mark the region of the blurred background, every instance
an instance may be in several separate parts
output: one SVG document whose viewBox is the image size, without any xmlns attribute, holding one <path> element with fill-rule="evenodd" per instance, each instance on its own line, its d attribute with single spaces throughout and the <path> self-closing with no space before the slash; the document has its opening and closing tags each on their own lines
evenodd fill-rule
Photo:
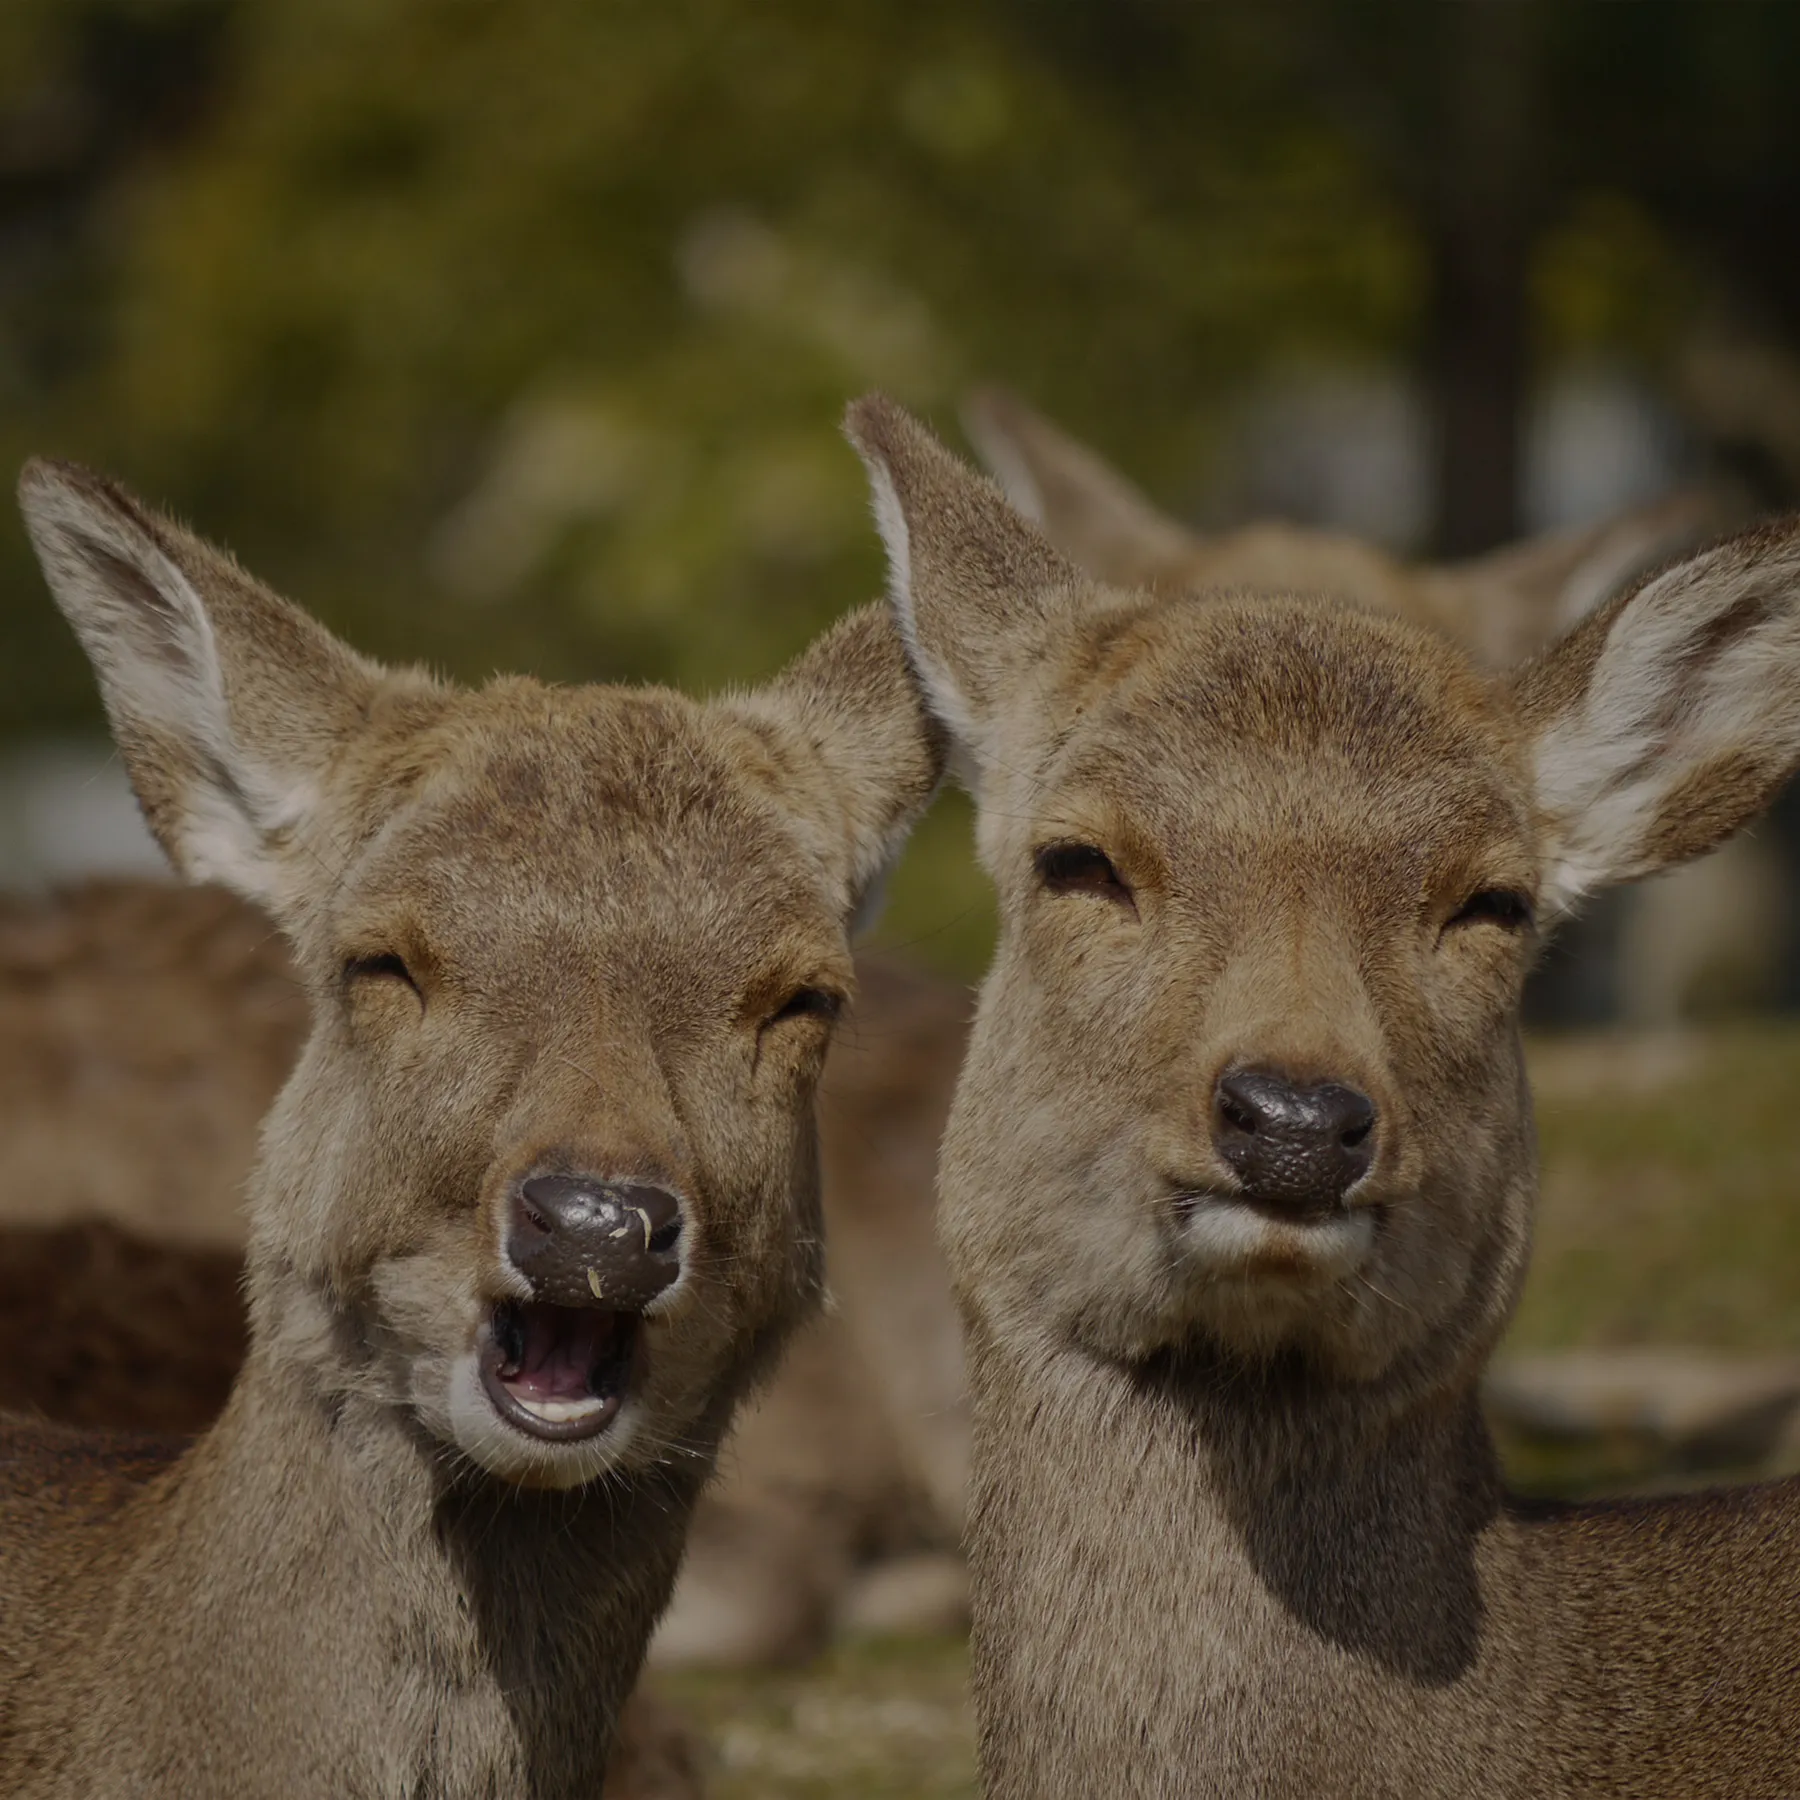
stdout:
<svg viewBox="0 0 1800 1800">
<path fill-rule="evenodd" d="M 1204 531 L 1268 516 L 1340 526 L 1409 557 L 1461 558 L 1701 481 L 1728 484 L 1750 510 L 1800 499 L 1800 7 L 1787 0 L 753 0 L 4 0 L 0 5 L 0 465 L 45 452 L 97 463 L 191 520 L 365 649 L 478 679 L 494 669 L 715 686 L 763 677 L 883 578 L 860 469 L 836 429 L 846 399 L 880 385 L 954 435 L 968 393 L 998 379 L 1095 448 L 1169 513 Z M 1514 1476 L 1561 1492 L 1800 1464 L 1800 1151 L 1792 1130 L 1800 1035 L 1792 1021 L 1533 1044 L 1548 1171 L 1536 1266 L 1495 1397 Z M 846 1650 L 810 1673 L 682 1690 L 720 1744 L 723 1800 L 833 1793 L 951 1797 L 971 1791 L 959 1648 Z M 1539 1020 L 1669 1027 L 1724 1010 L 1793 1005 L 1800 869 L 1789 799 L 1758 835 L 1755 867 L 1603 908 L 1546 959 Z M 0 886 L 156 865 L 104 736 L 90 681 L 8 507 L 0 510 Z M 961 978 L 982 967 L 992 923 L 956 802 L 937 809 L 896 880 L 884 939 Z"/>
<path fill-rule="evenodd" d="M 1784 3 L 1227 0 L 757 0 L 9 0 L 0 11 L 0 462 L 43 451 L 96 462 L 192 520 L 366 648 L 475 677 L 504 666 L 565 678 L 662 678 L 704 687 L 762 676 L 881 579 L 858 467 L 835 430 L 845 398 L 879 384 L 954 433 L 958 401 L 975 382 L 999 378 L 1098 448 L 1172 513 L 1206 526 L 1265 515 L 1337 523 L 1407 553 L 1468 554 L 1726 468 L 1764 505 L 1785 503 L 1800 480 L 1800 110 L 1800 10 Z M 7 508 L 0 536 L 0 857 L 16 881 L 152 860 L 106 758 L 90 683 Z M 952 972 L 979 968 L 989 925 L 956 810 L 943 812 L 900 879 L 886 932 Z M 1615 1000 L 1592 981 L 1566 1007 L 1600 1017 Z"/>
</svg>

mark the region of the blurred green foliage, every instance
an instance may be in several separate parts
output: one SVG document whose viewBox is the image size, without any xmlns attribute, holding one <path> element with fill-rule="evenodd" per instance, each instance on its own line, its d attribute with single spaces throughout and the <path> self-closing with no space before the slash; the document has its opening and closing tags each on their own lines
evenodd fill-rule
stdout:
<svg viewBox="0 0 1800 1800">
<path fill-rule="evenodd" d="M 656 677 L 706 686 L 763 675 L 882 579 L 858 466 L 835 429 L 847 397 L 883 385 L 953 427 L 955 397 L 973 379 L 1001 372 L 1154 468 L 1191 465 L 1203 403 L 1284 347 L 1383 348 L 1404 333 L 1415 286 L 1402 232 L 1346 156 L 1308 129 L 1269 131 L 1248 147 L 1209 142 L 1183 171 L 1147 176 L 1152 146 L 1110 89 L 1084 86 L 1043 52 L 1024 17 L 955 0 L 845 6 L 790 0 L 748 7 L 725 0 L 249 0 L 228 9 L 169 0 L 13 0 L 6 13 L 6 106 L 55 138 L 57 93 L 89 93 L 97 34 L 138 55 L 185 32 L 214 38 L 194 106 L 46 225 L 37 269 L 0 304 L 0 450 L 95 460 L 182 511 L 372 651 L 431 660 L 467 677 L 510 665 L 561 678 Z M 8 520 L 0 551 L 10 601 L 0 641 L 0 719 L 16 730 L 92 718 L 87 680 Z M 905 877 L 895 933 L 962 967 L 981 954 L 983 909 L 960 848 L 941 827 Z"/>
<path fill-rule="evenodd" d="M 1273 365 L 1411 357 L 1427 303 L 1429 216 L 1406 172 L 1426 163 L 1438 114 L 1429 7 L 988 0 L 9 0 L 0 11 L 0 461 L 42 451 L 97 462 L 185 514 L 368 649 L 476 676 L 505 665 L 563 678 L 653 677 L 706 686 L 763 675 L 882 578 L 857 466 L 835 431 L 846 398 L 882 385 L 952 429 L 957 396 L 975 379 L 1002 377 L 1100 444 L 1177 507 L 1201 493 L 1218 420 Z M 1546 218 L 1533 294 L 1549 342 L 1655 352 L 1688 290 L 1665 233 L 1624 184 L 1573 178 Z M 0 732 L 92 723 L 90 687 L 9 516 L 0 526 Z M 943 941 L 942 960 L 966 965 L 982 936 L 957 858 L 928 851 L 923 873 L 904 879 L 897 931 Z M 1591 51 L 1559 24 L 1563 78 Z"/>
<path fill-rule="evenodd" d="M 199 123 L 136 160 L 87 228 L 91 316 L 76 364 L 36 389 L 17 381 L 0 432 L 10 453 L 34 446 L 98 458 L 187 511 L 379 651 L 432 656 L 470 674 L 501 662 L 566 676 L 657 675 L 705 684 L 762 673 L 880 579 L 857 466 L 834 431 L 845 398 L 879 384 L 949 421 L 964 383 L 998 370 L 1082 420 L 1144 421 L 1115 442 L 1136 461 L 1176 463 L 1203 399 L 1284 344 L 1389 345 L 1404 328 L 1414 289 L 1403 238 L 1347 158 L 1307 131 L 1267 132 L 1250 153 L 1216 144 L 1180 182 L 1150 183 L 1133 121 L 1047 61 L 1019 20 L 956 0 L 857 5 L 529 0 L 250 0 L 221 17 L 223 75 Z M 76 695 L 10 659 L 4 714 L 33 723 L 64 711 Z M 71 53 L 68 0 L 14 0 L 39 26 L 21 68 Z"/>
</svg>

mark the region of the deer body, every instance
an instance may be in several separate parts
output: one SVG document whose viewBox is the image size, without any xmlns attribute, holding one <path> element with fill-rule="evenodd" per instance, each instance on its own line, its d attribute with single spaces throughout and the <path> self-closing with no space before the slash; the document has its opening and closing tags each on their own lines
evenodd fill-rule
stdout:
<svg viewBox="0 0 1800 1800">
<path fill-rule="evenodd" d="M 1800 1482 L 1633 1505 L 1548 1509 L 1508 1501 L 1477 1402 L 1477 1384 L 1525 1276 L 1537 1169 L 1517 1015 L 1539 929 L 1596 888 L 1702 855 L 1757 812 L 1800 761 L 1800 525 L 1725 542 L 1615 598 L 1524 672 L 1496 679 L 1431 632 L 1331 602 L 1103 589 L 1081 575 L 913 421 L 876 399 L 852 409 L 851 433 L 869 464 L 903 632 L 976 798 L 979 850 L 1000 894 L 1001 933 L 942 1150 L 940 1226 L 967 1329 L 974 1434 L 969 1536 L 981 1767 L 991 1795 L 1526 1796 L 1775 1796 L 1800 1790 Z"/>
<path fill-rule="evenodd" d="M 526 1800 L 593 1792 L 680 1558 L 687 1521 L 735 1409 L 818 1299 L 821 1255 L 813 1088 L 850 976 L 846 925 L 935 780 L 934 739 L 885 621 L 855 617 L 764 690 L 704 706 L 673 694 L 499 681 L 474 694 L 366 663 L 200 541 L 81 471 L 35 465 L 21 484 L 27 522 L 56 597 L 85 643 L 146 818 L 181 872 L 228 884 L 274 913 L 296 955 L 313 1029 L 267 1120 L 248 1198 L 250 1351 L 219 1422 L 173 1462 L 30 1426 L 8 1427 L 1 1476 L 0 1789 L 35 1795 L 463 1795 Z"/>
</svg>

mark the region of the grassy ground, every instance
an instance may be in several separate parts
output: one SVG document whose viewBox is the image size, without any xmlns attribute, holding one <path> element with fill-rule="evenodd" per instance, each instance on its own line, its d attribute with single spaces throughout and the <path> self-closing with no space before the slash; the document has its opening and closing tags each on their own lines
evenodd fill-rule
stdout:
<svg viewBox="0 0 1800 1800">
<path fill-rule="evenodd" d="M 866 1643 L 841 1648 L 804 1672 L 689 1674 L 663 1683 L 710 1741 L 714 1759 L 709 1792 L 715 1800 L 966 1800 L 974 1795 L 973 1732 L 966 1697 L 967 1653 L 961 1639 L 923 1642 Z"/>
<path fill-rule="evenodd" d="M 1544 1177 L 1534 1269 L 1512 1338 L 1522 1348 L 1671 1343 L 1739 1350 L 1800 1348 L 1800 1027 L 1759 1023 L 1680 1040 L 1590 1040 L 1542 1045 L 1534 1056 Z"/>
<path fill-rule="evenodd" d="M 1545 1185 L 1533 1271 L 1510 1343 L 1525 1350 L 1669 1343 L 1737 1350 L 1800 1349 L 1800 1026 L 1756 1024 L 1680 1040 L 1573 1039 L 1535 1046 L 1531 1059 L 1538 1097 Z M 667 1684 L 713 1742 L 715 1800 L 827 1800 L 953 1800 L 974 1794 L 971 1729 L 964 1693 L 966 1654 L 961 1642 L 846 1647 L 805 1672 L 687 1676 Z M 1537 1447 L 1508 1445 L 1514 1476 L 1535 1489 L 1587 1489 L 1656 1477 L 1615 1445 L 1553 1456 Z"/>
</svg>

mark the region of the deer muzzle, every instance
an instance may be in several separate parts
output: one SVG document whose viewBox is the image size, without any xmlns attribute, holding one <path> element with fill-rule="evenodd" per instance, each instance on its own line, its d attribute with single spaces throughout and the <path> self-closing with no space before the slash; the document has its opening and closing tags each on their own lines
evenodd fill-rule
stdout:
<svg viewBox="0 0 1800 1800">
<path fill-rule="evenodd" d="M 484 1329 L 478 1358 L 483 1386 L 500 1417 L 527 1435 L 548 1442 L 574 1441 L 598 1435 L 618 1416 L 641 1358 L 642 1311 L 673 1284 L 680 1274 L 683 1219 L 680 1197 L 658 1186 L 577 1176 L 537 1175 L 520 1182 L 513 1194 L 505 1244 L 507 1259 L 532 1289 L 531 1299 L 499 1302 Z"/>
<path fill-rule="evenodd" d="M 639 1312 L 676 1280 L 681 1267 L 682 1207 L 678 1197 L 666 1189 L 648 1184 L 607 1182 L 581 1176 L 539 1175 L 518 1186 L 506 1241 L 508 1261 L 531 1283 L 535 1300 L 563 1307 L 605 1307 Z"/>
</svg>

